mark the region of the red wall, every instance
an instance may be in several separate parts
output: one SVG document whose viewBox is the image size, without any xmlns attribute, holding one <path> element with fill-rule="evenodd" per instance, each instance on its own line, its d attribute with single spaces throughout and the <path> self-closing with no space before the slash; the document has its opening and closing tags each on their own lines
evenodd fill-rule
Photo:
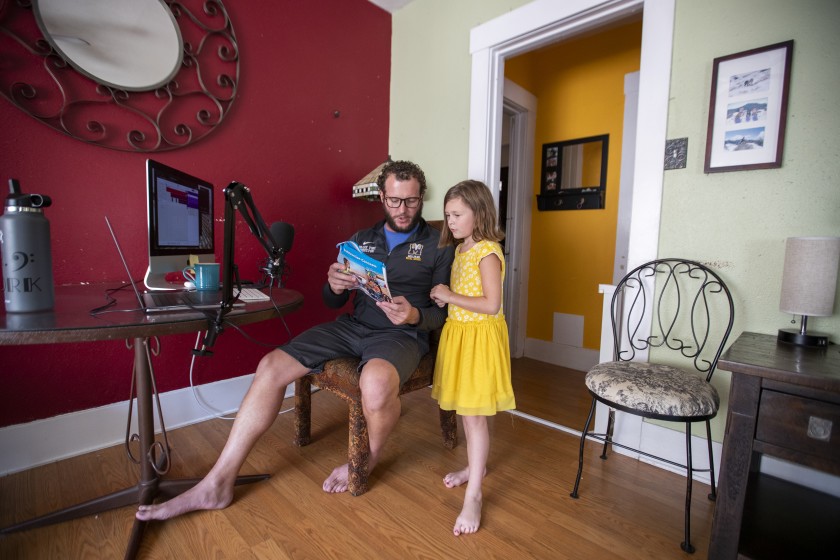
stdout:
<svg viewBox="0 0 840 560">
<path fill-rule="evenodd" d="M 304 308 L 286 319 L 293 334 L 336 315 L 322 304 L 319 293 L 329 264 L 335 256 L 335 244 L 382 215 L 378 205 L 352 199 L 350 187 L 388 154 L 391 15 L 364 0 L 255 0 L 243 2 L 225 1 L 238 43 L 241 63 L 237 98 L 219 128 L 192 146 L 153 154 L 123 152 L 85 144 L 39 122 L 0 98 L 0 183 L 5 186 L 10 177 L 18 178 L 24 191 L 51 195 L 54 205 L 45 212 L 51 224 L 54 278 L 57 285 L 106 282 L 116 286 L 125 278 L 102 216 L 108 215 L 117 230 L 131 269 L 139 280 L 147 263 L 145 192 L 145 158 L 150 157 L 210 181 L 220 190 L 233 179 L 248 185 L 265 222 L 286 221 L 295 226 L 295 243 L 288 257 L 292 272 L 286 286 L 304 293 Z M 121 340 L 96 343 L 0 347 L 0 427 L 122 401 L 129 397 L 132 355 Z M 197 359 L 193 382 L 204 383 L 251 373 L 266 350 L 230 328 L 219 337 L 214 357 Z M 153 360 L 159 392 L 187 387 L 193 334 L 163 337 L 161 355 Z M 236 259 L 243 277 L 255 279 L 264 251 L 238 217 Z M 274 345 L 287 340 L 279 320 L 245 328 L 256 339 Z M 217 196 L 216 259 L 221 259 L 223 205 Z"/>
</svg>

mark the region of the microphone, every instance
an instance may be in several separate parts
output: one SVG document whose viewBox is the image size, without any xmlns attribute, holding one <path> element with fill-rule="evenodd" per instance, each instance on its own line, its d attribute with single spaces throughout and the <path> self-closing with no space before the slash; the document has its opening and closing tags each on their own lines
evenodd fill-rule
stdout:
<svg viewBox="0 0 840 560">
<path fill-rule="evenodd" d="M 277 279 L 278 286 L 282 287 L 283 283 L 282 278 L 288 273 L 288 269 L 285 259 L 285 254 L 290 251 L 293 243 L 294 235 L 294 229 L 292 225 L 285 222 L 275 222 L 269 228 L 270 240 L 274 243 L 271 249 L 271 254 L 266 260 L 263 270 L 266 276 L 270 279 L 269 284 Z"/>
<path fill-rule="evenodd" d="M 285 222 L 275 222 L 270 227 L 270 232 L 272 237 L 277 244 L 277 248 L 279 249 L 284 253 L 288 253 L 291 249 L 294 237 L 294 229 L 292 225 Z"/>
</svg>

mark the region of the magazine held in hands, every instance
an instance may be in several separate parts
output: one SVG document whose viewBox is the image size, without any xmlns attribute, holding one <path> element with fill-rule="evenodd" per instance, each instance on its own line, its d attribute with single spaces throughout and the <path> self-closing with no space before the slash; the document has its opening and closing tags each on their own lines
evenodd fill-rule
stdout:
<svg viewBox="0 0 840 560">
<path fill-rule="evenodd" d="M 387 276 L 384 263 L 370 257 L 361 251 L 358 245 L 352 241 L 346 241 L 336 245 L 339 249 L 337 261 L 344 265 L 344 272 L 355 277 L 357 285 L 355 289 L 359 289 L 376 301 L 393 301 L 387 282 Z"/>
</svg>

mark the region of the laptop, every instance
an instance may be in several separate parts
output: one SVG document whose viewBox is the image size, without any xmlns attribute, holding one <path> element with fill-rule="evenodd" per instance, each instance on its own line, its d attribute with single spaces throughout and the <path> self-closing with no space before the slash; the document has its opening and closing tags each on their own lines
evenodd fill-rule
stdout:
<svg viewBox="0 0 840 560">
<path fill-rule="evenodd" d="M 219 309 L 222 304 L 223 293 L 222 289 L 211 291 L 183 291 L 140 293 L 133 280 L 118 239 L 107 216 L 105 220 L 126 273 L 128 282 L 134 291 L 140 308 L 145 314 L 191 311 L 214 310 Z M 244 307 L 244 303 L 235 300 L 232 307 Z"/>
</svg>

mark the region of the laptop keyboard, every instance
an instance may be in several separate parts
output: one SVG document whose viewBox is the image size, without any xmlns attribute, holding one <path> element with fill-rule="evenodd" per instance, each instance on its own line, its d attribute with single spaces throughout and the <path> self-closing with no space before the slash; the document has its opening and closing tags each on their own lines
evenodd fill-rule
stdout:
<svg viewBox="0 0 840 560">
<path fill-rule="evenodd" d="M 215 300 L 210 300 L 196 292 L 168 292 L 166 293 L 152 293 L 152 297 L 154 304 L 158 307 L 166 307 L 190 305 L 201 306 L 206 306 L 209 304 L 215 305 L 221 302 L 221 292 L 216 292 L 213 294 L 219 297 Z"/>
<path fill-rule="evenodd" d="M 151 295 L 154 302 L 156 306 L 165 307 L 180 305 L 183 305 L 183 299 L 181 294 L 169 293 L 153 293 Z"/>
<path fill-rule="evenodd" d="M 159 307 L 166 307 L 182 305 L 185 303 L 198 305 L 211 303 L 199 297 L 201 295 L 194 292 L 165 292 L 151 294 L 155 305 Z M 243 288 L 238 296 L 239 300 L 244 301 L 265 301 L 270 299 L 268 295 L 255 288 Z"/>
</svg>

